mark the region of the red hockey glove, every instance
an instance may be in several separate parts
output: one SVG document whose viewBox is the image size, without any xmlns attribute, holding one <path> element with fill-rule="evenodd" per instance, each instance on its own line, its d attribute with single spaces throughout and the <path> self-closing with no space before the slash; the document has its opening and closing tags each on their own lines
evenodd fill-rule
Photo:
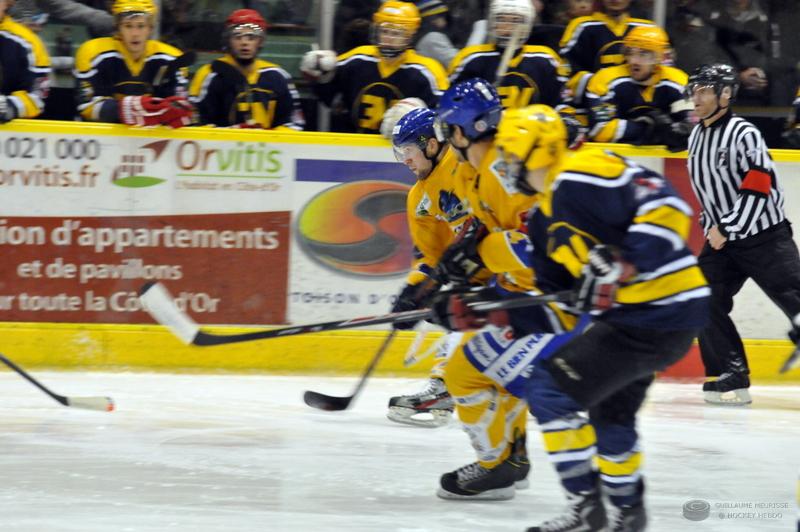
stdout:
<svg viewBox="0 0 800 532">
<path fill-rule="evenodd" d="M 508 326 L 510 322 L 508 313 L 504 310 L 495 310 L 488 313 L 477 312 L 470 308 L 467 303 L 479 300 L 466 294 L 457 294 L 441 293 L 434 296 L 431 308 L 433 322 L 451 331 L 466 331 L 478 329 L 490 324 L 501 328 Z"/>
<path fill-rule="evenodd" d="M 163 99 L 150 96 L 126 96 L 121 101 L 119 105 L 119 113 L 120 119 L 123 124 L 138 126 L 153 126 L 163 124 L 163 118 L 169 104 Z"/>
<path fill-rule="evenodd" d="M 195 109 L 192 103 L 188 101 L 185 97 L 177 96 L 172 96 L 163 100 L 168 104 L 165 111 L 163 124 L 173 128 L 178 128 L 191 125 L 194 120 Z"/>
</svg>

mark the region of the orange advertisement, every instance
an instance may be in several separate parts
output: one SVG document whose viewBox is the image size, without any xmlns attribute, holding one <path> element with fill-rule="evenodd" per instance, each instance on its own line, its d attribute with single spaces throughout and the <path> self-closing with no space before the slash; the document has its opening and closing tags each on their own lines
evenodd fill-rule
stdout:
<svg viewBox="0 0 800 532">
<path fill-rule="evenodd" d="M 0 217 L 0 249 L 3 253 L 4 267 L 0 273 L 0 321 L 115 323 L 153 323 L 137 298 L 143 284 L 152 281 L 162 281 L 175 296 L 177 304 L 199 322 L 206 324 L 286 324 L 290 212 L 258 212 L 254 213 L 104 217 Z"/>
</svg>

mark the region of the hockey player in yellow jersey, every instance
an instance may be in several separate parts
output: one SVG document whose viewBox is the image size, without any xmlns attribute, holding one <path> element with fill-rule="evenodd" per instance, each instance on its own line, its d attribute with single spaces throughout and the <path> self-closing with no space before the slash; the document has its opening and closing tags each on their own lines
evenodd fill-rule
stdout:
<svg viewBox="0 0 800 532">
<path fill-rule="evenodd" d="M 593 75 L 587 88 L 585 101 L 589 111 L 589 139 L 599 142 L 617 142 L 641 145 L 666 144 L 671 151 L 686 150 L 689 133 L 694 126 L 691 115 L 693 106 L 686 96 L 685 89 L 688 77 L 683 71 L 663 64 L 663 58 L 669 46 L 668 37 L 662 29 L 654 26 L 640 26 L 633 29 L 625 36 L 623 50 L 626 60 L 625 64 L 602 69 Z"/>
<path fill-rule="evenodd" d="M 116 33 L 113 37 L 105 37 L 86 41 L 76 52 L 75 75 L 79 82 L 80 101 L 78 109 L 84 120 L 120 123 L 142 126 L 163 125 L 182 127 L 192 123 L 193 108 L 186 98 L 187 71 L 185 67 L 179 68 L 182 51 L 151 38 L 158 9 L 151 0 L 115 0 L 111 9 L 115 21 Z"/>
<path fill-rule="evenodd" d="M 451 84 L 477 77 L 493 81 L 505 108 L 519 107 L 535 103 L 545 103 L 554 107 L 562 102 L 564 85 L 569 76 L 569 69 L 554 50 L 548 47 L 526 45 L 533 26 L 536 13 L 530 0 L 492 0 L 489 7 L 488 23 L 491 43 L 466 47 L 457 54 L 447 70 Z M 498 72 L 502 57 L 509 46 L 515 47 L 505 72 Z"/>
<path fill-rule="evenodd" d="M 547 218 L 545 224 L 528 228 L 543 233 L 548 258 L 564 266 L 571 276 L 568 280 L 551 278 L 547 270 L 536 269 L 538 281 L 556 289 L 575 287 L 574 306 L 592 316 L 592 324 L 577 333 L 541 362 L 532 366 L 528 379 L 526 396 L 530 410 L 540 424 L 545 447 L 569 499 L 566 513 L 532 528 L 528 532 L 574 532 L 586 530 L 645 531 L 647 520 L 643 496 L 642 454 L 636 430 L 636 416 L 656 371 L 662 371 L 683 357 L 708 318 L 710 290 L 687 243 L 693 212 L 662 175 L 610 152 L 588 148 L 568 155 L 566 129 L 557 113 L 546 106 L 536 105 L 507 112 L 498 128 L 497 145 L 508 186 L 539 197 L 540 212 Z M 534 307 L 509 311 L 511 321 L 523 319 Z M 614 512 L 608 515 L 602 495 L 606 495 Z M 532 241 L 542 237 L 531 234 Z"/>
<path fill-rule="evenodd" d="M 222 45 L 228 54 L 199 69 L 192 80 L 189 92 L 191 101 L 197 106 L 201 123 L 219 126 L 231 126 L 269 129 L 282 126 L 301 131 L 305 123 L 299 101 L 299 96 L 287 72 L 275 64 L 258 58 L 258 53 L 265 39 L 267 23 L 257 11 L 250 9 L 240 9 L 232 12 L 226 19 Z"/>
<path fill-rule="evenodd" d="M 340 128 L 344 131 L 367 133 L 378 133 L 385 113 L 397 101 L 412 97 L 421 99 L 429 107 L 435 106 L 442 91 L 448 87 L 444 70 L 436 60 L 419 55 L 410 47 L 420 23 L 419 11 L 413 3 L 388 0 L 381 5 L 373 16 L 372 32 L 374 45 L 357 47 L 336 57 L 332 51 L 318 50 L 307 52 L 301 62 L 300 70 L 312 81 L 312 88 L 319 99 L 327 105 L 339 109 L 346 118 Z"/>
<path fill-rule="evenodd" d="M 470 216 L 469 208 L 456 192 L 457 184 L 473 177 L 474 169 L 466 163 L 461 163 L 443 139 L 436 137 L 434 130 L 435 112 L 426 108 L 419 108 L 406 113 L 396 124 L 392 138 L 393 147 L 396 159 L 404 164 L 415 174 L 417 181 L 409 193 L 407 203 L 408 224 L 414 245 L 414 261 L 404 287 L 396 298 L 391 312 L 399 312 L 418 309 L 425 305 L 429 295 L 439 288 L 436 268 L 443 253 L 461 231 Z M 425 388 L 417 394 L 392 397 L 389 403 L 388 417 L 395 422 L 419 426 L 436 427 L 447 423 L 453 410 L 453 402 L 443 383 L 444 364 L 462 335 L 455 333 L 444 338 L 435 350 L 436 360 Z M 399 329 L 411 329 L 416 325 L 412 321 L 394 325 Z M 472 282 L 486 281 L 486 273 L 473 277 Z"/>
<path fill-rule="evenodd" d="M 526 214 L 537 200 L 511 191 L 504 186 L 499 174 L 493 138 L 502 113 L 500 97 L 490 83 L 481 79 L 472 79 L 454 85 L 443 94 L 438 113 L 437 126 L 458 157 L 476 170 L 476 174 L 461 182 L 457 194 L 466 200 L 477 225 L 473 222 L 463 238 L 453 243 L 440 257 L 438 271 L 455 286 L 468 284 L 480 266 L 494 274 L 486 290 L 498 298 L 509 297 L 518 292 L 534 290 L 530 259 L 530 244 L 523 226 Z M 465 335 L 446 364 L 444 377 L 447 389 L 454 399 L 457 413 L 479 460 L 441 476 L 438 495 L 444 499 L 492 500 L 513 498 L 516 490 L 527 486 L 527 477 L 530 467 L 525 449 L 526 431 L 526 404 L 508 390 L 537 349 L 535 345 L 522 345 L 514 340 L 508 327 L 489 325 L 473 334 Z M 570 318 L 557 308 L 542 306 L 539 310 L 542 319 L 552 326 L 555 332 L 563 332 Z"/>
<path fill-rule="evenodd" d="M 623 64 L 622 40 L 633 28 L 641 26 L 656 26 L 652 20 L 633 18 L 627 13 L 632 0 L 600 0 L 601 8 L 589 16 L 574 18 L 568 25 L 561 38 L 559 54 L 571 67 L 571 76 L 568 85 L 574 105 L 582 107 L 585 88 L 592 74 L 602 68 Z"/>
<path fill-rule="evenodd" d="M 49 85 L 50 59 L 46 49 L 39 37 L 25 26 L 14 21 L 6 12 L 10 5 L 9 0 L 0 0 L 0 125 L 16 118 L 34 118 L 42 112 Z"/>
</svg>

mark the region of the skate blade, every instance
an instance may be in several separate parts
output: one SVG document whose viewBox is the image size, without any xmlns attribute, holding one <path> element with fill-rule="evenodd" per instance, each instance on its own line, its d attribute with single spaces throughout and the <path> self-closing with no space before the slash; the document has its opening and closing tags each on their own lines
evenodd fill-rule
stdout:
<svg viewBox="0 0 800 532">
<path fill-rule="evenodd" d="M 530 483 L 526 477 L 526 479 L 518 480 L 515 483 L 515 488 L 519 490 L 529 489 Z"/>
<path fill-rule="evenodd" d="M 752 403 L 752 399 L 747 388 L 743 388 L 726 392 L 706 391 L 703 392 L 705 402 L 711 404 L 726 406 L 745 406 Z"/>
<path fill-rule="evenodd" d="M 400 424 L 428 428 L 437 428 L 449 424 L 452 417 L 452 412 L 448 410 L 432 410 L 425 412 L 421 412 L 410 408 L 391 406 L 387 412 L 387 418 L 392 421 Z"/>
<path fill-rule="evenodd" d="M 449 500 L 476 501 L 486 501 L 509 500 L 514 498 L 515 492 L 515 486 L 513 485 L 507 487 L 494 489 L 471 495 L 463 495 L 450 492 L 440 487 L 437 492 L 437 496 L 442 499 Z"/>
</svg>

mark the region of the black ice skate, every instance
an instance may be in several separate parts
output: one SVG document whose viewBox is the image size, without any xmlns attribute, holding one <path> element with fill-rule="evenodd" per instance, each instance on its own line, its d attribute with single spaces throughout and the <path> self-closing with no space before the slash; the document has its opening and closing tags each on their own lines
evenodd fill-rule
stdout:
<svg viewBox="0 0 800 532">
<path fill-rule="evenodd" d="M 512 445 L 512 452 L 507 460 L 515 469 L 515 476 L 516 480 L 515 485 L 515 489 L 526 489 L 530 486 L 527 478 L 530 471 L 531 467 L 526 448 L 526 434 L 517 437 Z"/>
<path fill-rule="evenodd" d="M 616 508 L 616 512 L 612 523 L 610 527 L 611 532 L 642 532 L 646 530 L 647 522 L 647 517 L 644 505 L 640 503 L 639 505 L 620 507 Z"/>
<path fill-rule="evenodd" d="M 596 490 L 585 494 L 567 494 L 568 504 L 564 514 L 553 519 L 547 521 L 538 526 L 529 528 L 527 532 L 576 532 L 601 531 L 606 530 L 608 523 L 606 512 L 599 491 Z"/>
<path fill-rule="evenodd" d="M 725 372 L 715 380 L 704 383 L 703 387 L 704 399 L 707 403 L 720 405 L 741 406 L 752 403 L 752 399 L 749 393 L 750 380 L 746 372 Z"/>
<path fill-rule="evenodd" d="M 445 425 L 450 421 L 454 408 L 452 399 L 445 387 L 443 380 L 439 378 L 431 378 L 425 388 L 417 394 L 392 397 L 389 402 L 389 410 L 386 415 L 390 420 L 403 424 L 433 428 Z"/>
<path fill-rule="evenodd" d="M 442 475 L 437 496 L 444 499 L 457 500 L 508 500 L 514 497 L 519 466 L 511 463 L 509 459 L 491 469 L 487 469 L 477 462 L 464 466 L 452 472 Z"/>
</svg>

